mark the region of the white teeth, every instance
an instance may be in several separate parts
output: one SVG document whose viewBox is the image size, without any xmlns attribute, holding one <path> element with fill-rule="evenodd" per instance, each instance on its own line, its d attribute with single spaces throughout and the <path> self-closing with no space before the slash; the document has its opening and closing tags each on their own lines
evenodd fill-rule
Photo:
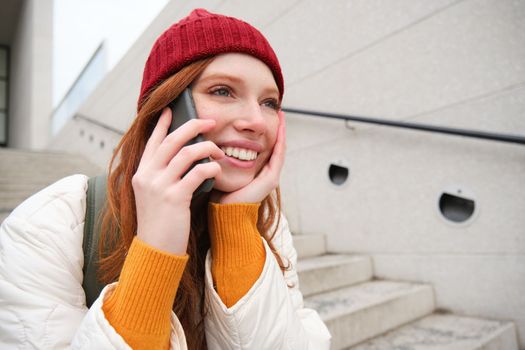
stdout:
<svg viewBox="0 0 525 350">
<path fill-rule="evenodd" d="M 248 161 L 256 159 L 258 154 L 254 151 L 246 149 L 234 147 L 221 147 L 221 148 L 225 153 L 226 155 L 242 160 Z"/>
<path fill-rule="evenodd" d="M 239 152 L 239 156 L 237 156 L 241 159 L 245 159 L 248 160 L 247 153 L 248 152 L 244 149 L 241 149 Z"/>
</svg>

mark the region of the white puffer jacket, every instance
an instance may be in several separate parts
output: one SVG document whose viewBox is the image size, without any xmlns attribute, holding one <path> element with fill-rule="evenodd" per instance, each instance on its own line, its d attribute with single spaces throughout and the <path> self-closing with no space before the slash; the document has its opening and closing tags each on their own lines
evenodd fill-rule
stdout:
<svg viewBox="0 0 525 350">
<path fill-rule="evenodd" d="M 82 247 L 84 222 L 86 207 L 87 176 L 75 175 L 63 179 L 32 196 L 13 211 L 0 228 L 0 349 L 81 349 L 130 349 L 122 338 L 113 328 L 105 317 L 102 308 L 104 295 L 117 284 L 107 286 L 91 308 L 87 310 L 82 283 L 83 254 Z M 285 258 L 291 262 L 292 268 L 283 276 L 275 259 L 267 258 L 260 277 L 245 296 L 232 307 L 227 309 L 213 287 L 211 272 L 211 257 L 209 253 L 206 259 L 206 299 L 211 307 L 205 322 L 208 349 L 329 349 L 330 335 L 325 325 L 315 311 L 303 307 L 303 297 L 299 290 L 296 269 L 297 256 L 286 221 L 283 216 L 279 230 L 272 242 Z M 184 332 L 176 316 L 172 314 L 171 349 L 186 349 Z M 274 256 L 265 242 L 267 257 Z"/>
</svg>

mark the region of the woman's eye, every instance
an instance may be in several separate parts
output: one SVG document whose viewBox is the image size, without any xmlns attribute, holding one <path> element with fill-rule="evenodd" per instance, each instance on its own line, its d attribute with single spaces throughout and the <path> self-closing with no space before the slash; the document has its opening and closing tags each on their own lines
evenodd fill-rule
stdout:
<svg viewBox="0 0 525 350">
<path fill-rule="evenodd" d="M 280 109 L 280 106 L 277 100 L 273 99 L 268 99 L 270 100 L 265 100 L 262 105 L 270 108 L 276 110 Z"/>
<path fill-rule="evenodd" d="M 214 89 L 210 92 L 214 95 L 220 96 L 229 97 L 231 94 L 229 89 L 225 87 L 219 87 Z"/>
</svg>

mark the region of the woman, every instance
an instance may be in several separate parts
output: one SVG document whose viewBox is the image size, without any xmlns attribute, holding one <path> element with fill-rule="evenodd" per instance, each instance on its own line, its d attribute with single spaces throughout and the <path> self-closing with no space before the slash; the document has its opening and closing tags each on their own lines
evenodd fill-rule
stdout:
<svg viewBox="0 0 525 350">
<path fill-rule="evenodd" d="M 280 108 L 284 85 L 278 60 L 264 37 L 254 28 L 245 22 L 199 9 L 172 26 L 157 39 L 146 62 L 136 118 L 118 146 L 110 166 L 108 185 L 108 203 L 104 216 L 100 249 L 102 253 L 98 276 L 107 285 L 88 311 L 82 286 L 82 243 L 87 177 L 77 175 L 62 179 L 24 202 L 5 220 L 0 232 L 0 347 L 72 348 L 217 349 L 328 349 L 330 335 L 315 311 L 304 308 L 296 274 L 296 255 L 285 218 L 280 215 L 278 183 L 285 152 L 285 123 Z M 187 87 L 191 88 L 199 119 L 188 122 L 168 135 L 172 112 L 166 107 Z M 214 178 L 214 187 L 210 194 L 192 195 L 198 186 L 208 178 Z M 200 133 L 207 141 L 191 145 L 186 144 Z M 191 168 L 192 164 L 205 157 L 212 161 Z"/>
</svg>

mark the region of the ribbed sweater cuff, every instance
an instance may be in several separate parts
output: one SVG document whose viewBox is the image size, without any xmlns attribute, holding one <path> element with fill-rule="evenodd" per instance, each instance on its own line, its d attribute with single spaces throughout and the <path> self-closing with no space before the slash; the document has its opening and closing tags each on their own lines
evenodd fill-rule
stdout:
<svg viewBox="0 0 525 350">
<path fill-rule="evenodd" d="M 157 250 L 135 237 L 128 252 L 120 277 L 119 282 L 113 294 L 104 302 L 103 309 L 107 318 L 116 329 L 122 328 L 142 334 L 155 334 L 164 335 L 167 328 L 169 335 L 171 311 L 177 290 L 188 259 L 188 254 L 182 257 Z"/>
<path fill-rule="evenodd" d="M 260 204 L 218 204 L 210 202 L 208 208 L 209 231 L 211 242 L 211 250 L 214 262 L 214 265 L 229 269 L 241 267 L 252 264 L 256 261 L 265 261 L 265 250 L 263 245 L 261 236 L 257 229 L 258 211 Z"/>
</svg>

